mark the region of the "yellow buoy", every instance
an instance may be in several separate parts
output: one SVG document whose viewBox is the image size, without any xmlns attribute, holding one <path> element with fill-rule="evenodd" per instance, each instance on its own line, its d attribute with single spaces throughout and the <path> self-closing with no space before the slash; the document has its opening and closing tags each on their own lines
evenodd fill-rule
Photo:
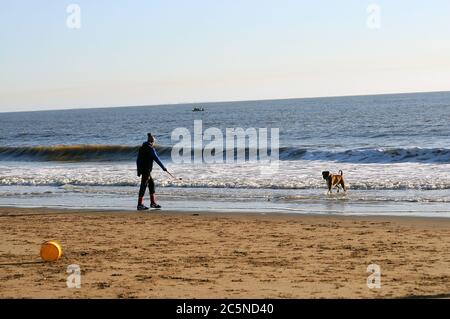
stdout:
<svg viewBox="0 0 450 319">
<path fill-rule="evenodd" d="M 41 257 L 44 261 L 55 261 L 59 259 L 61 257 L 62 253 L 62 249 L 60 245 L 56 241 L 52 240 L 45 242 L 41 245 L 40 255 Z"/>
</svg>

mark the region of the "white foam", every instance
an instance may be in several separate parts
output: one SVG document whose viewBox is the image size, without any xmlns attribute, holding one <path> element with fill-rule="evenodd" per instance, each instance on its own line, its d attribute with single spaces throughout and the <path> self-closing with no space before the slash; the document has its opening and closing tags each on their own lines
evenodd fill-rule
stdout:
<svg viewBox="0 0 450 319">
<path fill-rule="evenodd" d="M 350 189 L 360 190 L 429 190 L 450 189 L 450 164 L 397 163 L 393 164 L 355 164 L 320 161 L 281 161 L 278 170 L 264 170 L 255 163 L 206 165 L 194 165 L 168 164 L 170 171 L 184 180 L 175 180 L 157 168 L 153 172 L 154 177 L 160 187 L 232 188 L 279 189 L 316 189 L 325 187 L 325 182 L 322 178 L 321 171 L 328 170 L 334 172 L 343 169 L 345 179 Z M 29 163 L 7 163 L 3 162 L 0 166 L 0 185 L 9 186 L 19 185 L 34 186 L 60 186 L 64 185 L 93 186 L 137 186 L 140 181 L 136 174 L 135 165 L 130 163 L 112 164 L 91 164 L 87 163 L 79 164 L 44 163 L 35 164 Z"/>
</svg>

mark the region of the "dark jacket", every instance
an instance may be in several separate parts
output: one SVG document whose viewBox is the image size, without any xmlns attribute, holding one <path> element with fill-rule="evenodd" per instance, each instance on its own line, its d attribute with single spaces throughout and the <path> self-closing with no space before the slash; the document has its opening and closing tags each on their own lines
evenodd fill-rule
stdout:
<svg viewBox="0 0 450 319">
<path fill-rule="evenodd" d="M 154 161 L 165 171 L 167 170 L 161 161 L 155 149 L 151 146 L 149 142 L 144 142 L 139 149 L 137 160 L 136 162 L 137 166 L 137 175 L 140 176 L 145 173 L 150 173 L 152 170 Z"/>
</svg>

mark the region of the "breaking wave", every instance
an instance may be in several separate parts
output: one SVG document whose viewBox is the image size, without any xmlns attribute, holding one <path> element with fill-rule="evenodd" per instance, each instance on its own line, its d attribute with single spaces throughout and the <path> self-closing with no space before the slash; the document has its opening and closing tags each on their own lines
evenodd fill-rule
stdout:
<svg viewBox="0 0 450 319">
<path fill-rule="evenodd" d="M 408 162 L 445 164 L 450 162 L 450 149 L 440 148 L 391 148 L 361 149 L 338 151 L 316 150 L 309 150 L 304 148 L 292 147 L 281 147 L 279 150 L 279 156 L 280 160 L 289 160 L 332 161 L 346 163 L 401 163 Z M 45 161 L 68 162 L 100 162 L 135 161 L 139 146 L 117 145 L 87 145 L 66 145 L 44 146 L 26 146 L 22 147 L 0 146 L 0 161 Z M 172 151 L 172 147 L 166 146 L 156 146 L 161 157 L 169 159 Z M 235 155 L 241 150 L 245 152 L 247 160 L 251 150 L 249 148 L 243 149 L 234 149 Z M 272 153 L 269 149 L 269 155 Z"/>
</svg>

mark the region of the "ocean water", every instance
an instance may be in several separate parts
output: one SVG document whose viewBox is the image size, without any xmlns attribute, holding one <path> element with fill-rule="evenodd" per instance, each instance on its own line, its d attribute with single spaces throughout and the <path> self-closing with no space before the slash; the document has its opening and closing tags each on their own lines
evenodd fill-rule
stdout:
<svg viewBox="0 0 450 319">
<path fill-rule="evenodd" d="M 430 216 L 450 217 L 450 92 L 304 99 L 218 103 L 204 103 L 205 112 L 192 112 L 193 104 L 13 113 L 0 113 L 0 205 L 124 209 L 135 209 L 139 179 L 136 175 L 135 162 L 138 146 L 145 140 L 147 132 L 152 132 L 157 138 L 159 152 L 168 169 L 183 180 L 172 179 L 156 166 L 154 170 L 159 201 L 165 209 L 307 213 Z M 202 120 L 203 128 L 217 127 L 225 133 L 226 128 L 279 128 L 280 155 L 278 170 L 262 170 L 258 162 L 211 164 L 179 164 L 171 162 L 171 151 L 175 142 L 170 139 L 174 129 L 184 127 L 193 132 L 194 120 Z M 326 186 L 321 174 L 322 170 L 343 171 L 350 191 L 346 194 L 326 195 Z"/>
</svg>

